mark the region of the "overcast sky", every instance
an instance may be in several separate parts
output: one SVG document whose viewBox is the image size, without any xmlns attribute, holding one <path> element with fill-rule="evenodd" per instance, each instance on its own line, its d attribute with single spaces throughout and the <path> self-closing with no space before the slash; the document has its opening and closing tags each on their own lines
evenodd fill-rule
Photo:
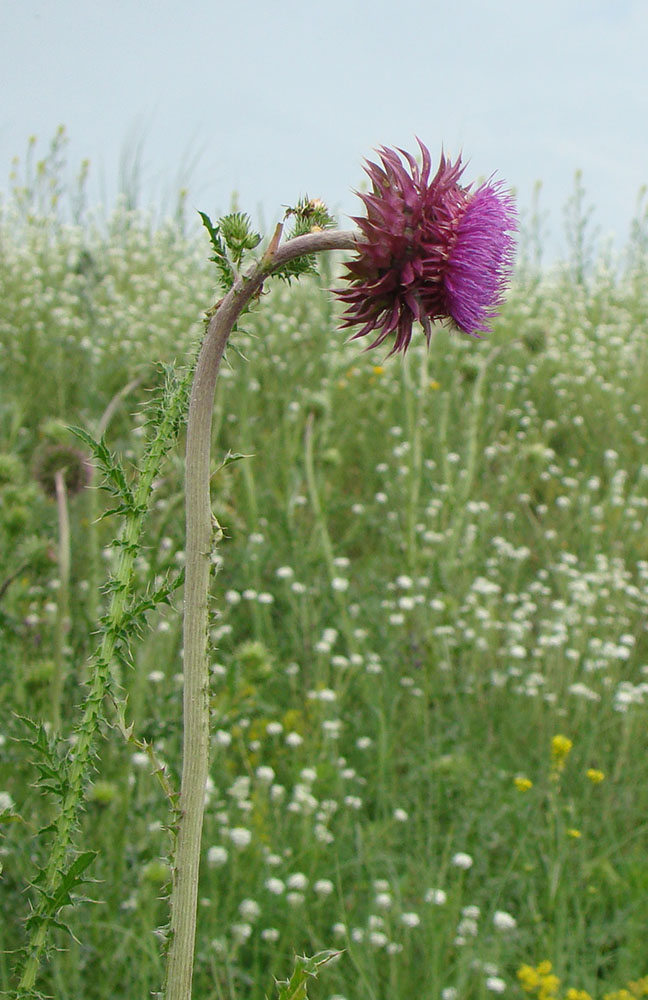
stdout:
<svg viewBox="0 0 648 1000">
<path fill-rule="evenodd" d="M 362 161 L 380 143 L 414 149 L 417 134 L 437 156 L 442 144 L 451 156 L 463 151 L 468 178 L 495 172 L 516 188 L 521 209 L 529 208 L 535 181 L 543 181 L 542 206 L 550 212 L 554 246 L 562 227 L 562 207 L 572 191 L 575 171 L 580 168 L 601 231 L 624 240 L 640 188 L 648 179 L 648 0 L 289 0 L 0 0 L 0 187 L 6 188 L 12 156 L 24 154 L 29 135 L 36 134 L 44 151 L 57 126 L 64 123 L 70 136 L 70 162 L 90 157 L 93 197 L 114 198 L 122 154 L 142 143 L 141 163 L 145 200 L 159 201 L 187 182 L 191 205 L 214 215 L 229 208 L 231 193 L 237 190 L 241 207 L 271 222 L 303 193 L 321 197 L 341 215 L 360 210 L 352 191 L 363 182 Z"/>
</svg>

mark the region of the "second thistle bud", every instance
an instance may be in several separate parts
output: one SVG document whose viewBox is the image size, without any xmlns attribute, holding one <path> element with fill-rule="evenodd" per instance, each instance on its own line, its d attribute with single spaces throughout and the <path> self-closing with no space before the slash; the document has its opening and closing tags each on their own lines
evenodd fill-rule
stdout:
<svg viewBox="0 0 648 1000">
<path fill-rule="evenodd" d="M 285 213 L 285 219 L 294 218 L 294 224 L 288 238 L 292 238 L 311 232 L 317 232 L 334 226 L 336 222 L 329 212 L 323 200 L 319 198 L 310 198 L 306 196 L 298 201 L 296 207 L 289 207 Z"/>
</svg>

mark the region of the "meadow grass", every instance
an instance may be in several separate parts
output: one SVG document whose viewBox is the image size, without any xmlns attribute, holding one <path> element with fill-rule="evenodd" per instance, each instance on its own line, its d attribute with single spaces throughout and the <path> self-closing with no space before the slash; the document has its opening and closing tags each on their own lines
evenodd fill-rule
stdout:
<svg viewBox="0 0 648 1000">
<path fill-rule="evenodd" d="M 322 277 L 267 294 L 232 341 L 217 392 L 213 453 L 248 455 L 213 478 L 213 508 L 224 529 L 212 620 L 213 750 L 207 801 L 194 992 L 197 1000 L 265 997 L 301 954 L 341 948 L 312 993 L 320 997 L 367 998 L 522 996 L 543 984 L 516 971 L 550 960 L 561 983 L 544 995 L 573 987 L 599 998 L 647 974 L 644 931 L 647 924 L 648 468 L 646 449 L 648 266 L 644 224 L 639 219 L 621 265 L 599 256 L 584 272 L 582 240 L 566 265 L 542 272 L 522 262 L 493 336 L 478 342 L 439 328 L 428 353 L 419 343 L 402 359 L 364 352 L 336 330 L 333 260 Z M 21 715 L 47 720 L 57 638 L 56 509 L 32 477 L 36 456 L 70 424 L 105 429 L 108 445 L 138 467 L 146 418 L 143 405 L 160 380 L 155 363 L 190 360 L 215 293 L 206 240 L 172 223 L 155 225 L 145 213 L 119 206 L 106 223 L 63 223 L 48 204 L 15 198 L 4 206 L 0 234 L 0 578 L 1 656 L 0 807 L 3 818 L 0 988 L 7 989 L 29 902 L 27 887 L 47 844 L 35 831 L 52 819 L 52 805 L 36 788 Z M 161 987 L 161 930 L 166 921 L 170 810 L 148 758 L 106 728 L 82 821 L 82 848 L 98 852 L 86 901 L 64 914 L 77 939 L 59 937 L 41 987 L 58 998 L 145 998 Z M 137 737 L 151 742 L 176 786 L 180 764 L 182 666 L 180 599 L 153 616 L 122 679 Z M 116 559 L 113 519 L 97 520 L 107 502 L 95 487 L 70 500 L 72 566 L 63 730 L 72 729 L 107 572 Z M 181 567 L 183 558 L 182 447 L 176 449 L 160 474 L 136 572 L 141 589 Z"/>
</svg>

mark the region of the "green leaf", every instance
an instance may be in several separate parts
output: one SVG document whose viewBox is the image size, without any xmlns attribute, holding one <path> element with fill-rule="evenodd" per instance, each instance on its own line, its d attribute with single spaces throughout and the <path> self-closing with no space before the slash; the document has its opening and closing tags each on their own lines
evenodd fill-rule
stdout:
<svg viewBox="0 0 648 1000">
<path fill-rule="evenodd" d="M 25 822 L 20 815 L 4 810 L 0 815 L 0 825 L 3 825 L 16 823 Z M 0 865 L 0 875 L 2 870 Z"/>
<path fill-rule="evenodd" d="M 135 627 L 145 624 L 145 614 L 161 604 L 170 604 L 172 594 L 184 584 L 185 574 L 184 567 L 171 579 L 166 578 L 156 590 L 147 590 L 143 597 L 125 610 L 123 624 L 127 626 L 131 624 Z"/>
<path fill-rule="evenodd" d="M 230 451 L 228 451 L 224 458 L 211 475 L 210 479 L 218 474 L 221 470 L 234 463 L 245 459 L 254 458 L 253 454 L 234 453 Z"/>
<path fill-rule="evenodd" d="M 295 960 L 295 968 L 291 980 L 275 982 L 279 991 L 278 1000 L 307 1000 L 308 980 L 318 978 L 319 968 L 341 954 L 341 951 L 328 951 L 318 952 L 314 957 L 297 956 Z"/>
<path fill-rule="evenodd" d="M 86 851 L 78 856 L 68 870 L 57 887 L 54 894 L 50 898 L 53 913 L 57 911 L 62 906 L 71 904 L 70 892 L 76 887 L 87 882 L 81 876 L 94 860 L 99 852 L 93 851 Z"/>
<path fill-rule="evenodd" d="M 214 253 L 210 259 L 216 264 L 220 275 L 222 285 L 228 290 L 232 287 L 235 279 L 235 274 L 231 263 L 228 258 L 225 244 L 220 236 L 220 226 L 218 222 L 215 227 L 206 213 L 199 212 L 203 224 L 207 230 Z"/>
<path fill-rule="evenodd" d="M 92 451 L 99 469 L 105 478 L 100 487 L 112 495 L 121 498 L 125 512 L 133 507 L 133 494 L 127 480 L 126 475 L 117 456 L 109 451 L 103 439 L 97 440 L 81 427 L 69 427 L 70 431 L 87 445 Z M 121 512 L 120 508 L 114 508 L 110 513 L 117 511 Z M 109 516 L 106 512 L 103 517 Z"/>
</svg>

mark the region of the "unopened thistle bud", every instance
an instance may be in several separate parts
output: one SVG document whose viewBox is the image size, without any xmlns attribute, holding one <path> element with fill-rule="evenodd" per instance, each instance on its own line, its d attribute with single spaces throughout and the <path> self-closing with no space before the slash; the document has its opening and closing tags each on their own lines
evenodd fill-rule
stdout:
<svg viewBox="0 0 648 1000">
<path fill-rule="evenodd" d="M 56 498 L 56 474 L 62 471 L 68 495 L 73 495 L 80 492 L 89 485 L 92 473 L 92 467 L 86 456 L 80 450 L 66 444 L 58 444 L 44 447 L 35 463 L 34 474 L 46 495 L 52 498 Z"/>
</svg>

